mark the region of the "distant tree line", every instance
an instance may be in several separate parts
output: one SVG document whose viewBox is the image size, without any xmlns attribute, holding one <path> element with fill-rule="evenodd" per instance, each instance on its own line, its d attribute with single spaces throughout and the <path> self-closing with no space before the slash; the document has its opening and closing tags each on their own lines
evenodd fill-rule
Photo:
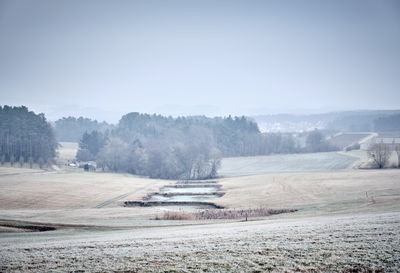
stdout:
<svg viewBox="0 0 400 273">
<path fill-rule="evenodd" d="M 216 177 L 220 162 L 220 157 L 239 156 L 264 155 L 274 153 L 289 153 L 296 152 L 297 148 L 292 136 L 288 134 L 261 134 L 256 123 L 244 117 L 210 118 L 202 116 L 171 118 L 158 115 L 139 114 L 135 112 L 123 116 L 114 130 L 107 133 L 103 133 L 96 131 L 84 133 L 81 139 L 77 156 L 77 160 L 95 160 L 98 166 L 106 170 L 117 172 L 126 172 L 153 177 L 174 179 L 178 178 L 187 179 L 199 179 Z"/>
<path fill-rule="evenodd" d="M 399 111 L 393 111 L 393 113 L 386 111 L 377 111 L 373 112 L 368 112 L 360 114 L 342 115 L 327 124 L 327 129 L 330 129 L 338 131 L 357 132 L 361 132 L 374 131 L 379 132 L 400 131 L 400 115 Z"/>
<path fill-rule="evenodd" d="M 325 130 L 330 130 L 346 132 L 354 132 L 381 131 L 381 129 L 376 126 L 376 120 L 382 117 L 387 117 L 393 115 L 400 115 L 400 110 L 364 110 L 360 111 L 348 111 L 334 112 L 319 114 L 299 115 L 285 114 L 254 116 L 255 120 L 264 127 L 267 126 L 271 126 L 270 128 L 266 127 L 265 130 L 272 131 L 276 131 L 278 128 L 274 127 L 274 125 L 279 127 L 279 130 L 286 132 L 294 131 L 299 132 L 299 131 L 308 130 L 313 127 Z M 386 131 L 389 129 L 384 129 L 382 130 Z"/>
<path fill-rule="evenodd" d="M 395 114 L 397 115 L 393 115 L 377 118 L 379 119 L 374 120 L 374 125 L 375 131 L 381 132 L 396 131 L 400 132 L 400 114 Z"/>
<path fill-rule="evenodd" d="M 369 132 L 374 130 L 373 125 L 373 121 L 377 118 L 381 116 L 381 115 L 373 113 L 366 113 L 362 114 L 355 114 L 340 116 L 327 124 L 327 129 L 330 129 L 338 131 L 351 132 Z"/>
<path fill-rule="evenodd" d="M 31 167 L 33 163 L 37 163 L 41 167 L 45 164 L 53 162 L 56 155 L 56 151 L 58 144 L 55 138 L 51 125 L 46 120 L 44 114 L 36 114 L 24 106 L 16 107 L 11 107 L 6 105 L 3 107 L 0 106 L 0 157 L 1 163 L 8 162 L 12 165 L 17 162 L 22 165 L 28 162 Z"/>
<path fill-rule="evenodd" d="M 98 122 L 97 120 L 93 120 L 88 118 L 81 117 L 77 118 L 69 116 L 71 117 L 64 117 L 56 121 L 55 120 L 54 128 L 56 135 L 57 140 L 63 142 L 79 142 L 85 132 L 89 133 L 93 131 L 98 131 L 103 133 L 109 130 L 113 129 L 113 126 L 105 122 Z"/>
</svg>

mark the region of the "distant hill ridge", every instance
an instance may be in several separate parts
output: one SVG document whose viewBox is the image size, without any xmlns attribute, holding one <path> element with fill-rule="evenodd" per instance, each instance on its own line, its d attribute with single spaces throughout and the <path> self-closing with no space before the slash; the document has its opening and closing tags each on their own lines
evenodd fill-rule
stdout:
<svg viewBox="0 0 400 273">
<path fill-rule="evenodd" d="M 400 110 L 362 110 L 358 111 L 353 111 L 333 112 L 318 114 L 309 114 L 305 115 L 287 114 L 265 115 L 252 116 L 259 126 L 260 130 L 263 132 L 296 132 L 313 130 L 314 128 L 342 131 L 356 132 L 363 131 L 393 131 L 398 127 L 399 119 L 395 117 L 400 114 Z M 383 127 L 379 125 L 386 120 L 383 119 L 390 117 L 390 121 Z"/>
</svg>

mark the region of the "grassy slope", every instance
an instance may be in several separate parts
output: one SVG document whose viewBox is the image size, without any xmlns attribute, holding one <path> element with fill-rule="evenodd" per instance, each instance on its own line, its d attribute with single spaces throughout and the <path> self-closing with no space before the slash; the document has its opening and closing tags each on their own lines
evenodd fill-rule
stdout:
<svg viewBox="0 0 400 273">
<path fill-rule="evenodd" d="M 140 200 L 151 192 L 155 192 L 164 185 L 172 183 L 171 181 L 142 178 L 124 174 L 98 173 L 87 173 L 80 170 L 43 171 L 31 174 L 29 169 L 10 168 L 4 169 L 0 167 L 0 219 L 9 219 L 33 221 L 52 223 L 75 224 L 114 225 L 131 225 L 133 220 L 135 225 L 144 224 L 136 221 L 136 217 L 149 219 L 150 216 L 154 217 L 154 211 L 143 208 L 132 208 L 128 209 L 120 206 L 121 202 L 127 200 Z"/>
<path fill-rule="evenodd" d="M 226 194 L 222 197 L 210 201 L 229 208 L 267 207 L 272 208 L 298 208 L 308 215 L 318 213 L 345 212 L 349 213 L 362 210 L 399 211 L 400 203 L 400 170 L 366 170 L 342 169 L 355 162 L 355 156 L 361 156 L 353 152 L 347 153 L 330 153 L 285 155 L 224 159 L 225 170 L 230 169 L 232 174 L 267 172 L 260 175 L 228 177 L 218 179 Z M 157 191 L 161 186 L 175 182 L 135 177 L 131 175 L 104 173 L 85 173 L 81 169 L 67 168 L 60 171 L 44 172 L 46 171 L 15 168 L 0 168 L 0 218 L 13 219 L 28 219 L 32 221 L 55 222 L 66 223 L 71 222 L 83 224 L 87 223 L 116 225 L 133 223 L 124 220 L 134 216 L 147 220 L 161 210 L 156 208 L 124 208 L 119 206 L 122 201 L 131 200 L 140 200 L 148 194 Z M 76 149 L 76 144 L 64 144 L 59 153 L 68 159 L 69 149 Z M 311 169 L 317 172 L 304 172 Z M 295 170 L 304 171 L 296 174 Z"/>
<path fill-rule="evenodd" d="M 328 153 L 298 154 L 270 155 L 266 156 L 243 157 L 225 158 L 222 161 L 221 168 L 219 174 L 222 176 L 258 175 L 258 174 L 273 173 L 314 172 L 335 171 L 345 169 L 359 158 L 342 153 L 330 152 Z"/>
<path fill-rule="evenodd" d="M 34 221 L 65 223 L 120 225 L 139 225 L 143 222 L 126 221 L 126 219 L 134 217 L 141 219 L 148 219 L 161 210 L 154 208 L 125 208 L 118 206 L 122 200 L 140 200 L 150 192 L 157 191 L 159 187 L 174 181 L 154 180 L 119 174 L 46 172 L 34 174 L 0 175 L 0 218 L 11 219 L 27 219 Z M 333 212 L 344 213 L 350 213 L 362 211 L 400 211 L 400 169 L 391 170 L 345 171 L 325 173 L 290 173 L 235 177 L 219 179 L 222 189 L 226 193 L 223 197 L 211 200 L 217 204 L 231 208 L 267 207 L 272 208 L 297 208 L 302 209 L 295 215 L 302 215 L 329 214 Z M 120 196 L 124 196 L 101 209 L 95 207 L 102 203 Z M 285 215 L 281 217 L 291 217 L 291 215 Z M 152 225 L 161 223 L 155 221 Z"/>
<path fill-rule="evenodd" d="M 157 190 L 160 185 L 171 183 L 168 181 L 140 178 L 131 175 L 104 173 L 88 173 L 81 171 L 75 172 L 56 172 L 24 173 L 12 175 L 0 174 L 0 208 L 5 209 L 81 209 L 94 207 L 113 198 L 132 192 L 128 197 L 135 198 L 141 197 L 145 192 Z"/>
<path fill-rule="evenodd" d="M 127 174 L 97 173 L 85 172 L 81 169 L 64 166 L 61 170 L 53 171 L 46 171 L 35 169 L 13 168 L 0 167 L 0 218 L 55 223 L 73 224 L 118 225 L 130 224 L 129 219 L 133 218 L 154 216 L 154 212 L 140 208 L 127 209 L 120 206 L 121 202 L 127 200 L 140 200 L 149 193 L 156 191 L 162 186 L 173 182 L 169 181 L 142 178 Z M 57 162 L 63 164 L 74 159 L 78 147 L 78 143 L 62 142 L 59 148 Z"/>
<path fill-rule="evenodd" d="M 348 212 L 363 210 L 399 210 L 400 182 L 400 170 L 337 170 L 346 167 L 358 155 L 351 152 L 346 154 L 328 153 L 275 156 L 233 159 L 235 164 L 230 165 L 231 170 L 235 170 L 234 165 L 240 163 L 243 169 L 236 169 L 237 173 L 256 172 L 265 170 L 266 174 L 249 176 L 229 177 L 218 179 L 226 194 L 222 197 L 211 201 L 229 208 L 267 207 L 272 208 L 300 208 L 302 213 L 308 214 L 338 212 Z M 175 181 L 155 180 L 136 177 L 131 175 L 104 173 L 86 173 L 80 169 L 66 168 L 60 171 L 45 172 L 40 170 L 13 168 L 0 168 L 0 218 L 11 219 L 27 219 L 34 221 L 67 223 L 71 222 L 83 224 L 87 223 L 115 225 L 133 224 L 124 220 L 133 216 L 148 220 L 161 210 L 154 208 L 123 208 L 119 206 L 120 202 L 128 200 L 140 200 L 149 193 L 158 191 L 159 188 Z M 304 170 L 318 168 L 318 164 L 322 164 L 316 172 L 292 172 L 298 169 Z M 288 172 L 277 173 L 284 166 Z M 267 170 L 262 169 L 267 165 Z"/>
<path fill-rule="evenodd" d="M 222 198 L 214 199 L 217 204 L 233 208 L 265 206 L 275 208 L 308 208 L 313 207 L 312 213 L 323 210 L 330 212 L 333 210 L 340 211 L 377 210 L 385 211 L 390 210 L 400 211 L 400 169 L 392 169 L 390 170 L 367 170 L 363 171 L 353 170 L 336 172 L 271 174 L 226 178 L 220 180 L 223 189 L 226 193 Z"/>
<path fill-rule="evenodd" d="M 400 270 L 400 228 L 400 170 L 371 170 L 367 171 L 347 170 L 343 171 L 307 173 L 272 173 L 252 176 L 228 177 L 219 180 L 227 194 L 214 202 L 234 208 L 259 206 L 278 207 L 297 207 L 303 209 L 297 213 L 273 216 L 261 221 L 214 224 L 197 226 L 101 231 L 91 230 L 87 232 L 72 229 L 41 233 L 7 234 L 0 235 L 0 272 L 69 270 L 104 271 L 126 270 L 152 272 L 171 270 L 202 271 L 297 271 L 352 271 L 379 269 L 387 272 Z M 131 225 L 148 225 L 149 221 L 127 221 L 136 215 L 147 219 L 154 211 L 141 208 L 122 208 L 113 203 L 108 207 L 100 209 L 92 208 L 106 201 L 136 190 L 120 200 L 139 198 L 171 181 L 153 180 L 126 175 L 64 171 L 51 172 L 14 168 L 0 168 L 0 218 L 19 219 L 34 221 L 88 224 Z M 152 221 L 156 224 L 176 224 L 165 221 Z M 332 212 L 341 213 L 335 216 Z"/>
</svg>

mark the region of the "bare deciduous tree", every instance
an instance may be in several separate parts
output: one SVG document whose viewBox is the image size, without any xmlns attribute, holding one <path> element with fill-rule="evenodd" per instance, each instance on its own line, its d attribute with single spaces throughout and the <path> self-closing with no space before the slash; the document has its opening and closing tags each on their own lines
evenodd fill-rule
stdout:
<svg viewBox="0 0 400 273">
<path fill-rule="evenodd" d="M 389 160 L 391 154 L 391 150 L 389 145 L 384 143 L 378 143 L 373 145 L 367 150 L 368 155 L 373 161 L 378 168 L 382 168 L 386 166 Z"/>
</svg>

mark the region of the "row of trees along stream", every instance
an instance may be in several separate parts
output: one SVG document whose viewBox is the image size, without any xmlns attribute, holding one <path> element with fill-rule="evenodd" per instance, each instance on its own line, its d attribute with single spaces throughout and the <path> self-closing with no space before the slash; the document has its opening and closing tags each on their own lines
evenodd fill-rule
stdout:
<svg viewBox="0 0 400 273">
<path fill-rule="evenodd" d="M 84 134 L 80 142 L 80 148 L 77 155 L 78 160 L 87 161 L 92 160 L 97 161 L 98 166 L 104 169 L 116 172 L 120 171 L 160 178 L 202 179 L 216 176 L 221 156 L 243 156 L 294 152 L 296 148 L 292 136 L 279 134 L 261 134 L 256 123 L 244 117 L 210 118 L 199 116 L 172 118 L 159 115 L 142 114 L 134 112 L 124 115 L 119 122 L 115 129 L 105 134 L 97 131 Z"/>
</svg>

